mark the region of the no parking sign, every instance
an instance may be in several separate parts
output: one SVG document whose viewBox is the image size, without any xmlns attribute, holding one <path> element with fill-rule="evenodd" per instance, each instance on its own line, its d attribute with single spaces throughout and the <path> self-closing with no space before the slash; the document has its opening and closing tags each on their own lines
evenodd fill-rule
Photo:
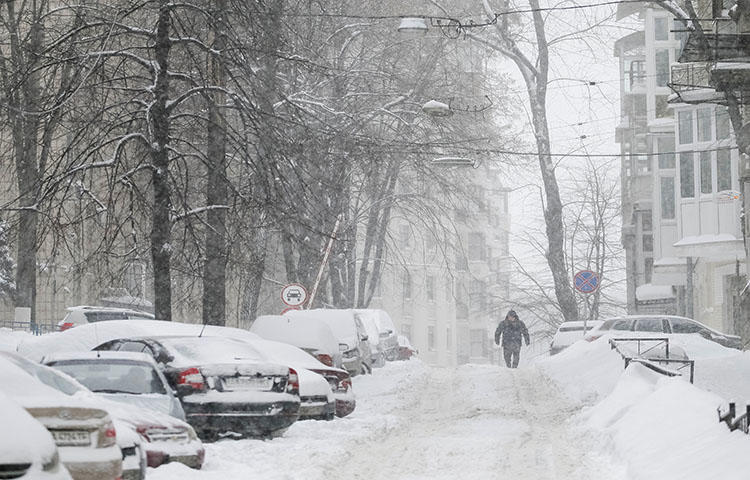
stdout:
<svg viewBox="0 0 750 480">
<path fill-rule="evenodd" d="M 598 274 L 589 270 L 583 270 L 576 273 L 574 277 L 574 286 L 580 293 L 589 294 L 594 293 L 599 288 L 600 282 L 600 278 Z"/>
</svg>

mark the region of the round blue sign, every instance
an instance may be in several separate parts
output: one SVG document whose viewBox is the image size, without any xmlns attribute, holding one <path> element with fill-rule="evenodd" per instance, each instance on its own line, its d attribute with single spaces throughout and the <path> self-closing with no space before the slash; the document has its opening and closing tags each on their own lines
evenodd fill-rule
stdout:
<svg viewBox="0 0 750 480">
<path fill-rule="evenodd" d="M 600 281 L 598 273 L 588 270 L 584 270 L 576 273 L 574 277 L 574 285 L 577 290 L 582 293 L 589 294 L 595 292 L 599 287 Z"/>
</svg>

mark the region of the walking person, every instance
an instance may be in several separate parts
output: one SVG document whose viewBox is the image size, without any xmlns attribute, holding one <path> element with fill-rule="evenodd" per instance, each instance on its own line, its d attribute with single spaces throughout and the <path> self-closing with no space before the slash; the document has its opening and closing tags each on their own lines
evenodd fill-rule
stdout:
<svg viewBox="0 0 750 480">
<path fill-rule="evenodd" d="M 517 314 L 514 310 L 510 310 L 507 314 L 504 320 L 499 323 L 495 332 L 495 342 L 498 346 L 502 335 L 502 345 L 504 358 L 508 368 L 517 368 L 520 357 L 520 351 L 522 344 L 522 338 L 528 347 L 530 343 L 530 337 L 526 326 L 519 318 Z"/>
</svg>

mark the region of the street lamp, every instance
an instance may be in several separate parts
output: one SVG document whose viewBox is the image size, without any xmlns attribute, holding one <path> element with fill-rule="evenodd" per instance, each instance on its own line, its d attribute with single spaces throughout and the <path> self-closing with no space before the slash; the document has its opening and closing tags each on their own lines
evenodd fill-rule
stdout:
<svg viewBox="0 0 750 480">
<path fill-rule="evenodd" d="M 427 33 L 428 29 L 425 18 L 419 17 L 403 17 L 397 30 L 401 33 L 406 34 L 412 36 L 419 36 L 423 35 Z"/>
<path fill-rule="evenodd" d="M 430 160 L 430 163 L 437 166 L 448 167 L 463 167 L 470 166 L 475 169 L 479 167 L 479 161 L 464 157 L 441 157 Z"/>
<path fill-rule="evenodd" d="M 453 113 L 449 105 L 435 100 L 431 100 L 422 105 L 422 111 L 427 114 L 431 116 L 438 117 L 446 117 L 452 115 Z"/>
</svg>

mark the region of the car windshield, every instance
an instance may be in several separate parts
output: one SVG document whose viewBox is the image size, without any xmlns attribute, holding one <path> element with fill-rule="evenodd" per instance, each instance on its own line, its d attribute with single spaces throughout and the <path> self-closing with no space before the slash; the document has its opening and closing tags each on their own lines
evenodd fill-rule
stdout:
<svg viewBox="0 0 750 480">
<path fill-rule="evenodd" d="M 148 394 L 166 394 L 166 390 L 162 381 L 153 367 L 147 364 L 129 361 L 94 359 L 90 360 L 75 360 L 53 363 L 53 367 L 69 375 L 94 392 L 107 393 Z"/>
<path fill-rule="evenodd" d="M 59 391 L 67 395 L 73 395 L 80 391 L 85 391 L 82 387 L 64 376 L 54 371 L 54 369 L 40 365 L 22 358 L 14 357 L 4 357 L 24 371 L 34 377 L 42 383 Z"/>
</svg>

